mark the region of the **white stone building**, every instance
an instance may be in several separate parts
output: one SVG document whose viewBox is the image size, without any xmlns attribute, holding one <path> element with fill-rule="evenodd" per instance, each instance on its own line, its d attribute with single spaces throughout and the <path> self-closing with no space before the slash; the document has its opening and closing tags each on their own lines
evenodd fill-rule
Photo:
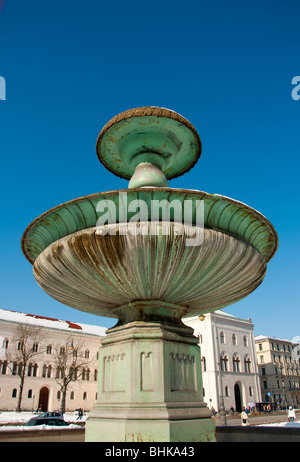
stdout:
<svg viewBox="0 0 300 462">
<path fill-rule="evenodd" d="M 66 412 L 81 408 L 86 411 L 93 409 L 97 396 L 98 354 L 101 343 L 101 339 L 105 334 L 106 328 L 58 320 L 23 313 L 0 309 L 0 410 L 16 410 L 20 389 L 19 365 L 13 356 L 22 346 L 16 335 L 20 324 L 28 326 L 38 326 L 42 332 L 41 341 L 32 344 L 32 348 L 36 350 L 36 354 L 29 360 L 26 370 L 21 406 L 22 410 L 35 410 L 39 408 L 44 411 L 59 411 L 62 397 L 59 384 L 56 379 L 60 373 L 57 360 L 57 352 L 61 348 L 73 348 L 72 355 L 78 354 L 78 347 L 85 360 L 86 366 L 81 370 L 76 381 L 71 381 L 67 389 L 66 400 Z"/>
<path fill-rule="evenodd" d="M 233 409 L 239 411 L 244 407 L 252 406 L 257 402 L 261 402 L 261 393 L 259 383 L 259 377 L 256 363 L 254 333 L 253 332 L 254 326 L 250 318 L 246 321 L 219 310 L 213 313 L 205 314 L 205 316 L 185 318 L 183 322 L 194 329 L 194 334 L 198 337 L 201 350 L 202 369 L 204 400 L 208 405 L 218 411 L 220 407 L 220 396 L 224 398 L 224 406 L 226 410 Z"/>
<path fill-rule="evenodd" d="M 291 405 L 298 408 L 300 403 L 300 346 L 298 342 L 260 335 L 255 337 L 257 360 L 259 372 L 262 397 L 262 401 L 266 403 L 270 403 L 272 407 L 285 409 L 287 406 Z"/>
</svg>

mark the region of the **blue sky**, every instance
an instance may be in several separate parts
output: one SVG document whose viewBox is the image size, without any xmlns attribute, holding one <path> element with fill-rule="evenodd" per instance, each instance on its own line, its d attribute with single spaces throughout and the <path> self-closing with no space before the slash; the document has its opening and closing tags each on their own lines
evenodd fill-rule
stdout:
<svg viewBox="0 0 300 462">
<path fill-rule="evenodd" d="M 100 130 L 111 117 L 129 108 L 152 105 L 167 107 L 185 116 L 197 129 L 203 143 L 203 153 L 196 166 L 187 174 L 170 182 L 171 187 L 189 188 L 225 195 L 241 201 L 258 210 L 272 222 L 279 234 L 279 250 L 269 264 L 264 282 L 253 294 L 225 310 L 241 318 L 251 317 L 255 325 L 255 333 L 290 339 L 300 335 L 299 290 L 299 228 L 300 102 L 291 97 L 293 76 L 300 75 L 300 6 L 297 0 L 262 0 L 258 1 L 188 0 L 117 1 L 111 2 L 86 0 L 38 1 L 0 0 L 0 75 L 6 79 L 6 101 L 0 101 L 1 205 L 0 275 L 2 308 L 81 322 L 112 326 L 116 321 L 86 314 L 60 304 L 44 293 L 34 280 L 31 266 L 21 253 L 20 242 L 24 230 L 32 220 L 51 207 L 83 195 L 127 187 L 128 183 L 105 170 L 95 155 L 95 143 Z"/>
</svg>

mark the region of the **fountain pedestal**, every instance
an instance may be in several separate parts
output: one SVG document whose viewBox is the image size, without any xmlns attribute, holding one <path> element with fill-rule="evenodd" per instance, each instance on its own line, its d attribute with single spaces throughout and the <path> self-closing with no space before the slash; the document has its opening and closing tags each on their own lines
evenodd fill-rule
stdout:
<svg viewBox="0 0 300 462">
<path fill-rule="evenodd" d="M 197 339 L 193 335 L 193 330 L 183 325 L 164 322 L 135 321 L 108 330 L 107 337 L 103 339 L 99 354 L 99 362 L 98 401 L 86 424 L 86 441 L 127 442 L 182 442 L 215 441 L 215 425 L 211 418 L 211 414 L 203 400 L 200 352 Z M 170 304 L 161 307 L 166 310 Z"/>
</svg>

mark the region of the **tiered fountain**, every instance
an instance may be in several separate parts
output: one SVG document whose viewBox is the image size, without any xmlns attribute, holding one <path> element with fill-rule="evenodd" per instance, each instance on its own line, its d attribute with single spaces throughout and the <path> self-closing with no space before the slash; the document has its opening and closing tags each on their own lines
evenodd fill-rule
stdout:
<svg viewBox="0 0 300 462">
<path fill-rule="evenodd" d="M 55 299 L 76 309 L 103 316 L 119 318 L 116 326 L 108 330 L 100 349 L 98 391 L 98 401 L 87 423 L 86 441 L 122 442 L 127 441 L 181 442 L 215 441 L 215 426 L 203 398 L 199 345 L 191 329 L 182 323 L 181 317 L 204 314 L 229 305 L 245 297 L 258 287 L 265 275 L 267 263 L 275 253 L 277 246 L 277 236 L 273 227 L 264 216 L 242 203 L 225 197 L 194 190 L 173 189 L 167 184 L 169 180 L 185 173 L 194 166 L 201 154 L 201 142 L 196 130 L 185 118 L 172 111 L 156 107 L 143 107 L 124 112 L 112 119 L 102 130 L 98 138 L 96 147 L 99 160 L 114 174 L 130 180 L 128 189 L 94 194 L 67 202 L 52 209 L 40 216 L 29 225 L 22 238 L 22 248 L 26 257 L 33 265 L 34 277 L 43 290 Z"/>
</svg>

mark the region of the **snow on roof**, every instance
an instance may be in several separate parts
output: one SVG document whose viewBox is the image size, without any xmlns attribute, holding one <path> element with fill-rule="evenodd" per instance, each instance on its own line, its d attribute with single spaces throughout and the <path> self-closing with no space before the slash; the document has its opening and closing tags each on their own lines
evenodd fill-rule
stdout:
<svg viewBox="0 0 300 462">
<path fill-rule="evenodd" d="M 273 340 L 279 342 L 286 342 L 292 344 L 296 346 L 298 342 L 296 341 L 286 339 L 282 339 L 275 337 L 260 335 L 258 335 L 254 337 L 255 341 L 258 342 L 256 341 Z"/>
<path fill-rule="evenodd" d="M 0 309 L 0 320 L 9 321 L 19 323 L 30 324 L 49 328 L 65 330 L 65 331 L 80 332 L 100 336 L 102 337 L 106 335 L 105 333 L 107 328 L 99 326 L 94 325 L 90 325 L 68 321 L 55 319 L 53 318 L 30 314 L 14 311 L 4 309 Z"/>
</svg>

